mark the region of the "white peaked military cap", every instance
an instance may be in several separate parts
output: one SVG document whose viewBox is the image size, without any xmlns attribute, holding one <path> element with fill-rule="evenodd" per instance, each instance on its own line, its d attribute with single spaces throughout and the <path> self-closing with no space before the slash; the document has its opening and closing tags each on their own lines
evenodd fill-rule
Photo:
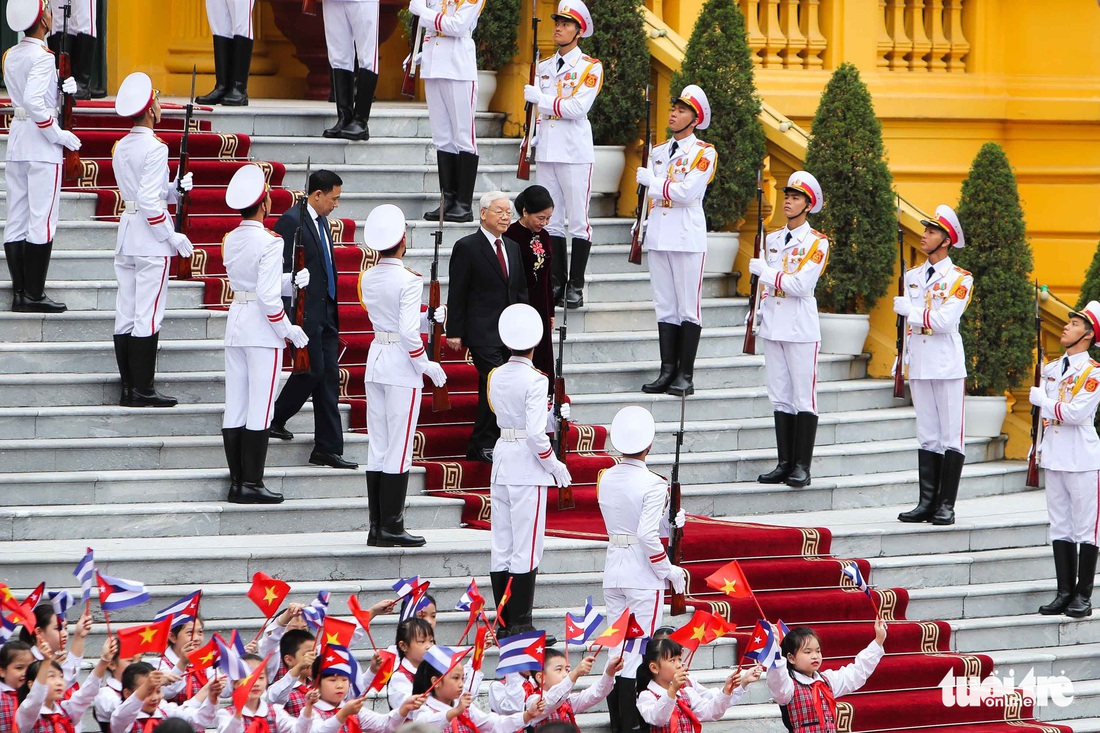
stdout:
<svg viewBox="0 0 1100 733">
<path fill-rule="evenodd" d="M 144 114 L 149 108 L 154 100 L 155 94 L 151 78 L 143 72 L 134 72 L 127 76 L 120 86 L 115 103 L 115 111 L 119 116 L 129 118 L 138 117 Z"/>
<path fill-rule="evenodd" d="M 554 20 L 559 18 L 576 22 L 579 26 L 581 31 L 581 38 L 587 38 L 593 35 L 594 28 L 592 18 L 590 13 L 585 3 L 580 0 L 560 0 L 557 7 L 557 12 L 550 15 Z"/>
<path fill-rule="evenodd" d="M 937 228 L 947 233 L 951 244 L 956 248 L 962 248 L 966 245 L 963 230 L 956 214 L 949 206 L 942 204 L 936 207 L 934 218 L 927 220 L 920 220 L 923 225 Z"/>
<path fill-rule="evenodd" d="M 704 130 L 709 126 L 711 119 L 711 109 L 706 95 L 699 86 L 692 84 L 685 87 L 679 96 L 673 99 L 673 103 L 682 103 L 692 108 L 696 111 L 696 129 Z"/>
<path fill-rule="evenodd" d="M 1100 302 L 1094 300 L 1087 303 L 1085 307 L 1079 311 L 1074 311 L 1070 313 L 1070 317 L 1079 317 L 1085 320 L 1090 326 L 1097 339 L 1100 339 Z"/>
<path fill-rule="evenodd" d="M 541 318 L 536 310 L 528 304 L 518 303 L 508 306 L 501 314 L 498 324 L 498 328 L 501 339 L 506 346 L 515 351 L 523 352 L 532 349 L 543 339 L 543 326 Z"/>
<path fill-rule="evenodd" d="M 6 19 L 9 26 L 13 31 L 18 32 L 26 31 L 36 24 L 41 17 L 47 6 L 46 0 L 8 0 L 6 8 Z"/>
<path fill-rule="evenodd" d="M 638 406 L 628 406 L 620 410 L 615 416 L 612 422 L 610 432 L 611 443 L 616 450 L 625 455 L 632 455 L 640 453 L 652 445 L 655 434 L 655 422 L 650 412 L 645 408 Z"/>
<path fill-rule="evenodd" d="M 264 172 L 258 164 L 247 164 L 238 169 L 234 174 L 226 190 L 225 199 L 226 203 L 231 209 L 239 211 L 250 208 L 261 202 L 267 193 L 268 189 Z"/>
<path fill-rule="evenodd" d="M 790 177 L 783 191 L 793 190 L 801 193 L 809 197 L 811 205 L 810 209 L 808 213 L 817 213 L 822 209 L 823 203 L 823 194 L 820 184 L 814 176 L 805 171 L 795 171 Z"/>
<path fill-rule="evenodd" d="M 367 247 L 379 251 L 388 250 L 398 245 L 406 235 L 406 220 L 403 212 L 398 206 L 391 204 L 382 204 L 373 209 L 368 216 L 365 223 L 365 238 Z"/>
</svg>

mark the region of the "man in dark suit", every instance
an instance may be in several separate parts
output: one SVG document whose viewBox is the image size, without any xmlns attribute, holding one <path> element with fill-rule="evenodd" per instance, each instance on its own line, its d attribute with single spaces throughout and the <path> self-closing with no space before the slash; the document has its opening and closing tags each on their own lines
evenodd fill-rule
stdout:
<svg viewBox="0 0 1100 733">
<path fill-rule="evenodd" d="M 453 349 L 468 348 L 479 375 L 477 415 L 466 454 L 467 459 L 491 463 L 493 449 L 500 432 L 486 396 L 488 373 L 510 359 L 510 352 L 500 338 L 497 325 L 501 312 L 511 304 L 529 301 L 519 244 L 502 236 L 511 224 L 511 205 L 505 193 L 495 191 L 483 195 L 480 202 L 480 229 L 455 243 L 449 262 L 448 311 L 446 327 L 448 346 Z"/>
<path fill-rule="evenodd" d="M 317 170 L 308 179 L 307 221 L 301 225 L 306 267 L 310 274 L 310 284 L 305 290 L 305 331 L 309 338 L 310 372 L 289 376 L 275 404 L 270 436 L 290 441 L 293 437 L 284 424 L 300 410 L 307 399 L 314 398 L 315 444 L 309 460 L 311 464 L 350 469 L 358 468 L 356 464 L 343 459 L 343 439 L 338 400 L 339 384 L 339 344 L 336 267 L 330 227 L 326 217 L 338 206 L 343 181 L 336 173 L 326 170 Z M 300 221 L 300 206 L 294 205 L 280 217 L 274 228 L 284 239 L 283 271 L 287 273 L 294 272 L 293 245 Z"/>
</svg>

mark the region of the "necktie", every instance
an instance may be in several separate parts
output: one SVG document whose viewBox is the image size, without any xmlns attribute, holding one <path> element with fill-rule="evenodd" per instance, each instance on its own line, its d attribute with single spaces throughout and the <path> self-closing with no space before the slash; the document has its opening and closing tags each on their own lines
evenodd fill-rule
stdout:
<svg viewBox="0 0 1100 733">
<path fill-rule="evenodd" d="M 565 63 L 563 57 L 559 56 L 557 60 L 557 71 L 560 72 Z"/>
<path fill-rule="evenodd" d="M 331 252 L 329 242 L 329 228 L 327 222 L 324 217 L 318 216 L 316 220 L 320 240 L 321 248 L 323 252 L 322 257 L 327 277 L 328 287 L 328 295 L 332 300 L 336 300 L 336 280 L 331 259 Z"/>
<path fill-rule="evenodd" d="M 673 140 L 670 146 L 670 160 L 677 154 L 678 146 L 678 141 Z"/>
<path fill-rule="evenodd" d="M 1069 363 L 1068 356 L 1064 356 L 1062 362 L 1062 374 L 1064 375 L 1067 371 L 1069 367 Z"/>
<path fill-rule="evenodd" d="M 834 694 L 828 684 L 821 680 L 815 680 L 812 685 L 812 691 L 814 699 L 815 711 L 817 714 L 820 727 L 824 730 L 828 729 L 825 712 L 828 712 L 831 719 L 835 725 L 836 717 L 836 706 Z"/>
<path fill-rule="evenodd" d="M 935 272 L 934 267 L 930 266 L 929 266 L 926 272 L 926 282 L 928 282 Z"/>
<path fill-rule="evenodd" d="M 785 244 L 789 243 L 792 237 L 792 232 L 788 231 L 787 231 L 785 236 L 784 243 Z"/>
<path fill-rule="evenodd" d="M 507 261 L 502 246 L 502 240 L 498 238 L 495 241 L 495 247 L 498 260 L 503 274 L 507 279 L 509 272 L 508 273 Z"/>
</svg>

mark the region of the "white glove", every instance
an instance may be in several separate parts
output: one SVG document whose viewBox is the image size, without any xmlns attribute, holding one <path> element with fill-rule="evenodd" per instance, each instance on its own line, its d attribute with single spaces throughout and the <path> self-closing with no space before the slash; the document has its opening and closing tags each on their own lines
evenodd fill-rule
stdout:
<svg viewBox="0 0 1100 733">
<path fill-rule="evenodd" d="M 181 257 L 191 257 L 193 253 L 193 246 L 187 236 L 181 233 L 173 233 L 168 241 Z"/>
<path fill-rule="evenodd" d="M 62 92 L 66 94 L 75 94 L 78 90 L 77 84 L 74 78 L 70 76 L 65 79 L 62 83 Z"/>
<path fill-rule="evenodd" d="M 441 387 L 445 385 L 447 380 L 447 376 L 442 366 L 437 362 L 429 361 L 424 373 L 436 387 Z"/>
<path fill-rule="evenodd" d="M 670 583 L 675 594 L 683 594 L 686 588 L 686 573 L 681 567 L 673 565 L 667 579 Z"/>
<path fill-rule="evenodd" d="M 301 289 L 308 287 L 310 280 L 310 272 L 305 267 L 294 274 L 293 282 L 295 286 Z"/>
<path fill-rule="evenodd" d="M 540 89 L 532 85 L 528 84 L 524 86 L 524 98 L 526 102 L 537 105 L 540 100 L 541 94 Z"/>
<path fill-rule="evenodd" d="M 896 376 L 899 363 L 899 357 L 896 356 L 894 360 L 890 372 L 892 378 Z"/>
<path fill-rule="evenodd" d="M 766 261 L 761 258 L 750 258 L 748 267 L 750 274 L 760 277 L 767 267 Z"/>
<path fill-rule="evenodd" d="M 565 487 L 571 485 L 572 479 L 569 471 L 564 463 L 557 461 L 555 466 L 550 471 L 551 474 L 557 487 Z"/>
<path fill-rule="evenodd" d="M 82 144 L 80 139 L 75 134 L 70 131 L 64 130 L 60 130 L 58 136 L 58 142 L 64 147 L 70 150 L 76 151 L 80 149 Z"/>
<path fill-rule="evenodd" d="M 651 187 L 655 177 L 651 171 L 646 167 L 638 167 L 636 173 L 636 181 L 638 185 L 648 188 Z"/>
<path fill-rule="evenodd" d="M 686 514 L 685 510 L 681 508 L 674 517 L 673 524 L 676 528 L 683 528 L 686 523 Z"/>
<path fill-rule="evenodd" d="M 907 297 L 901 296 L 896 296 L 893 300 L 893 312 L 907 319 L 911 311 L 911 302 Z"/>
<path fill-rule="evenodd" d="M 1042 387 L 1036 387 L 1034 386 L 1030 388 L 1029 395 L 1029 401 L 1033 406 L 1042 407 L 1047 399 L 1045 391 Z"/>
<path fill-rule="evenodd" d="M 433 314 L 433 320 L 437 323 L 443 324 L 446 320 L 447 312 L 447 308 L 445 305 L 441 305 L 436 307 Z"/>
<path fill-rule="evenodd" d="M 430 11 L 425 0 L 410 0 L 409 9 L 410 14 L 419 17 L 423 17 L 429 15 L 433 11 Z"/>
<path fill-rule="evenodd" d="M 189 192 L 194 188 L 193 177 L 193 173 L 189 171 L 181 178 L 177 178 L 176 187 L 185 192 Z"/>
<path fill-rule="evenodd" d="M 570 403 L 562 403 L 559 408 L 560 417 L 568 421 L 571 415 L 571 410 Z"/>
<path fill-rule="evenodd" d="M 291 325 L 288 334 L 286 338 L 297 348 L 305 348 L 308 344 L 309 340 L 303 329 L 299 326 L 295 325 Z"/>
</svg>

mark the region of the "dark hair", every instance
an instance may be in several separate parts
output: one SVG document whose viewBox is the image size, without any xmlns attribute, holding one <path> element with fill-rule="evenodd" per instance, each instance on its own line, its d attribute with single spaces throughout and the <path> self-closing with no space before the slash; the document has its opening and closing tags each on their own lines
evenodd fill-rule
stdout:
<svg viewBox="0 0 1100 733">
<path fill-rule="evenodd" d="M 410 594 L 403 599 L 399 613 L 404 613 L 408 606 L 408 604 L 412 602 L 412 595 Z M 427 601 L 427 605 L 434 605 L 438 606 L 433 596 L 429 594 L 424 594 L 421 598 L 422 601 Z M 419 608 L 416 612 L 419 612 Z"/>
<path fill-rule="evenodd" d="M 543 680 L 537 676 L 544 674 L 547 665 L 557 658 L 564 658 L 568 660 L 566 654 L 556 648 L 546 647 L 544 651 L 544 658 L 542 670 L 535 672 L 534 676 L 539 687 L 541 687 Z"/>
<path fill-rule="evenodd" d="M 667 638 L 676 631 L 676 627 L 668 625 L 664 625 L 656 629 L 651 636 L 651 640 L 655 640 L 659 638 Z"/>
<path fill-rule="evenodd" d="M 430 623 L 423 619 L 414 617 L 402 622 L 397 626 L 396 642 L 398 653 L 398 659 L 404 658 L 405 653 L 400 647 L 401 642 L 409 644 L 422 638 L 434 640 L 434 632 Z"/>
<path fill-rule="evenodd" d="M 11 665 L 19 654 L 25 652 L 30 653 L 32 648 L 31 646 L 19 640 L 11 640 L 4 644 L 0 649 L 0 669 L 5 668 Z"/>
<path fill-rule="evenodd" d="M 251 661 L 264 662 L 264 658 L 256 654 L 252 653 L 247 653 L 241 656 L 242 661 Z"/>
<path fill-rule="evenodd" d="M 311 644 L 315 642 L 315 638 L 313 634 L 304 629 L 292 629 L 285 631 L 279 643 L 280 659 L 285 663 L 287 656 L 296 656 L 303 644 L 307 643 Z"/>
<path fill-rule="evenodd" d="M 334 172 L 324 169 L 311 172 L 307 183 L 308 187 L 307 195 L 317 191 L 326 194 L 330 192 L 337 186 L 343 186 L 342 178 Z"/>
<path fill-rule="evenodd" d="M 677 642 L 669 638 L 650 640 L 637 671 L 637 692 L 639 693 L 645 690 L 654 678 L 649 666 L 653 662 L 675 658 L 682 655 L 683 647 Z"/>
<path fill-rule="evenodd" d="M 190 723 L 182 718 L 172 717 L 167 717 L 153 728 L 153 733 L 193 733 L 193 729 Z"/>
<path fill-rule="evenodd" d="M 17 698 L 21 704 L 28 695 L 31 687 L 40 670 L 44 660 L 35 660 L 32 664 L 28 666 L 24 683 L 17 689 Z M 61 673 L 64 674 L 61 664 L 56 661 L 51 661 L 50 664 Z"/>
<path fill-rule="evenodd" d="M 154 671 L 154 667 L 150 664 L 146 662 L 136 662 L 127 666 L 123 673 L 121 683 L 123 690 L 129 690 L 132 694 L 140 683 L 138 678 L 147 676 Z"/>
<path fill-rule="evenodd" d="M 170 629 L 169 635 L 178 637 L 180 630 L 189 623 L 195 622 L 204 624 L 204 622 L 200 615 L 196 617 L 187 619 L 173 624 Z"/>
<path fill-rule="evenodd" d="M 265 192 L 265 196 L 257 203 L 249 207 L 239 210 L 240 216 L 244 219 L 251 219 L 258 213 L 262 205 L 267 198 L 268 194 Z"/>
<path fill-rule="evenodd" d="M 819 639 L 816 633 L 813 629 L 807 626 L 800 626 L 792 629 L 785 635 L 781 643 L 781 652 L 784 657 L 795 654 L 811 639 Z"/>
<path fill-rule="evenodd" d="M 549 208 L 553 208 L 555 204 L 550 194 L 546 188 L 540 185 L 535 184 L 527 187 L 515 199 L 514 204 L 516 211 L 522 216 L 524 212 L 531 214 L 532 213 L 543 211 Z"/>
<path fill-rule="evenodd" d="M 387 249 L 378 251 L 380 257 L 394 257 L 398 252 L 401 246 L 405 242 L 405 238 L 403 236 L 402 240 L 392 247 Z"/>
<path fill-rule="evenodd" d="M 431 687 L 434 679 L 443 675 L 427 660 L 423 660 L 419 665 L 413 679 L 412 695 L 414 696 L 425 693 Z"/>
<path fill-rule="evenodd" d="M 33 611 L 37 629 L 43 629 L 50 628 L 51 623 L 56 616 L 53 606 L 49 603 L 42 603 L 35 607 Z M 33 631 L 29 629 L 24 625 L 20 628 L 19 640 L 32 646 L 36 645 L 36 640 Z"/>
</svg>

